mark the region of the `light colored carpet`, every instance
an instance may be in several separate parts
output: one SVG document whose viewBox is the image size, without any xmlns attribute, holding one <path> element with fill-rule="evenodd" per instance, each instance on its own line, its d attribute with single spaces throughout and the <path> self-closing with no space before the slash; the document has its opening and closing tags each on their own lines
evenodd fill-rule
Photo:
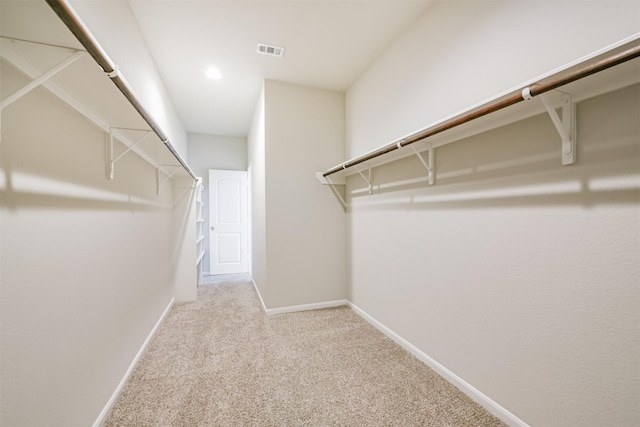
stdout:
<svg viewBox="0 0 640 427">
<path fill-rule="evenodd" d="M 455 426 L 503 426 L 501 422 L 426 366 L 346 307 L 278 315 L 266 317 L 251 283 L 221 280 L 219 284 L 199 287 L 197 301 L 176 305 L 158 331 L 125 387 L 106 422 L 106 426 Z"/>
<path fill-rule="evenodd" d="M 251 283 L 251 276 L 247 273 L 240 273 L 238 274 L 212 275 L 203 276 L 202 285 L 216 285 L 226 283 Z"/>
</svg>

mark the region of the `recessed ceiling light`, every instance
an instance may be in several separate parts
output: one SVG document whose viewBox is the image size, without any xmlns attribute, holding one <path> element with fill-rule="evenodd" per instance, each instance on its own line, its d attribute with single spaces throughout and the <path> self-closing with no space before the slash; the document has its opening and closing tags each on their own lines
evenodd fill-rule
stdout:
<svg viewBox="0 0 640 427">
<path fill-rule="evenodd" d="M 212 67 L 210 68 L 208 68 L 205 73 L 207 77 L 214 80 L 218 80 L 222 78 L 222 75 L 219 69 Z"/>
</svg>

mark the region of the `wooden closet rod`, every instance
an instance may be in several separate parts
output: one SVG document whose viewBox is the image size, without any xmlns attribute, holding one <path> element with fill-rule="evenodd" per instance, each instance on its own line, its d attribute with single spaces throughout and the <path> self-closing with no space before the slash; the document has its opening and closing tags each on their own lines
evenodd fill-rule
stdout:
<svg viewBox="0 0 640 427">
<path fill-rule="evenodd" d="M 640 56 L 640 46 L 637 39 L 616 49 L 616 53 L 610 54 L 591 63 L 584 65 L 580 64 L 569 68 L 509 94 L 438 124 L 422 130 L 393 142 L 378 149 L 347 161 L 326 171 L 322 175 L 326 177 L 411 144 L 487 115 L 537 95 L 539 95 L 580 79 L 607 69 Z"/>
<path fill-rule="evenodd" d="M 72 7 L 68 4 L 66 0 L 46 0 L 49 5 L 89 53 L 138 112 L 167 148 L 194 180 L 197 179 L 193 172 L 186 163 L 176 151 L 166 136 L 157 123 L 147 112 L 134 94 L 132 89 L 128 83 L 120 73 L 117 66 L 113 63 Z"/>
</svg>

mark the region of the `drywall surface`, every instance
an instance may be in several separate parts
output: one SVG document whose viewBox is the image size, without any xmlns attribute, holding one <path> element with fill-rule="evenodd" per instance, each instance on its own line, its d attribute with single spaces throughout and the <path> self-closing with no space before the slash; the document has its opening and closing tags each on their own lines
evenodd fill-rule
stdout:
<svg viewBox="0 0 640 427">
<path fill-rule="evenodd" d="M 209 253 L 210 249 L 210 243 L 208 230 L 210 229 L 209 218 L 208 170 L 212 169 L 227 170 L 239 170 L 246 171 L 248 162 L 247 157 L 247 139 L 235 137 L 188 133 L 188 153 L 189 151 L 188 163 L 194 173 L 203 179 L 203 184 L 205 188 L 203 193 L 204 211 L 205 222 L 203 228 L 205 231 L 205 238 L 204 242 L 205 254 L 203 261 L 203 270 L 204 274 L 208 274 L 210 267 Z"/>
<path fill-rule="evenodd" d="M 436 149 L 437 181 L 434 187 L 427 186 L 424 168 L 414 156 L 374 169 L 374 195 L 370 195 L 358 175 L 347 181 L 350 198 L 351 301 L 507 410 L 530 425 L 579 426 L 638 425 L 640 421 L 640 223 L 640 87 L 634 86 L 581 102 L 577 108 L 578 162 L 570 167 L 560 165 L 560 139 L 548 116 L 540 115 Z"/>
<path fill-rule="evenodd" d="M 94 1 L 90 0 L 71 0 L 70 3 L 110 58 L 119 68 L 122 74 L 131 86 L 137 98 L 162 129 L 177 152 L 186 162 L 187 156 L 187 134 L 166 90 L 127 0 Z"/>
<path fill-rule="evenodd" d="M 348 90 L 346 98 L 347 123 L 346 134 L 346 154 L 348 158 L 359 155 L 391 142 L 505 91 L 515 88 L 528 81 L 627 37 L 640 32 L 640 2 L 611 0 L 546 2 L 522 0 L 499 0 L 495 1 L 435 1 L 418 21 L 396 40 Z"/>
<path fill-rule="evenodd" d="M 267 291 L 267 261 L 266 238 L 266 175 L 265 152 L 265 110 L 264 87 L 263 87 L 256 105 L 248 137 L 248 166 L 250 203 L 249 250 L 250 259 L 249 263 L 251 275 L 263 298 L 265 298 Z"/>
<path fill-rule="evenodd" d="M 374 195 L 369 196 L 362 179 L 356 174 L 347 181 L 350 200 L 349 224 L 350 298 L 355 304 L 528 424 L 573 426 L 638 425 L 640 421 L 639 336 L 640 314 L 639 95 L 637 86 L 585 101 L 578 105 L 578 162 L 571 166 L 560 166 L 560 138 L 547 115 L 540 115 L 436 150 L 436 186 L 428 187 L 424 169 L 415 156 L 374 169 Z M 419 21 L 389 47 L 347 93 L 346 147 L 349 156 L 361 154 L 631 35 L 640 31 L 640 3 L 612 1 L 546 2 L 496 1 L 492 2 L 435 2 Z"/>
<path fill-rule="evenodd" d="M 336 92 L 304 87 L 271 80 L 266 80 L 265 87 L 266 234 L 268 290 L 265 300 L 268 308 L 275 308 L 344 299 L 346 294 L 345 233 L 345 213 L 329 188 L 318 183 L 315 174 L 329 164 L 336 164 L 344 156 L 344 94 Z"/>
<path fill-rule="evenodd" d="M 203 179 L 208 180 L 208 169 L 231 170 L 247 170 L 247 139 L 236 137 L 188 133 L 189 160 L 189 165 L 197 175 L 202 177 Z"/>
<path fill-rule="evenodd" d="M 44 90 L 35 89 L 2 111 L 2 142 L 0 146 L 0 333 L 0 424 L 20 426 L 91 426 L 107 403 L 150 332 L 174 296 L 174 281 L 179 281 L 173 263 L 174 251 L 172 247 L 173 193 L 170 183 L 164 184 L 156 195 L 156 170 L 132 152 L 118 161 L 115 180 L 106 180 L 105 151 L 105 134 Z M 25 85 L 29 79 L 2 63 L 2 93 L 8 94 Z"/>
</svg>

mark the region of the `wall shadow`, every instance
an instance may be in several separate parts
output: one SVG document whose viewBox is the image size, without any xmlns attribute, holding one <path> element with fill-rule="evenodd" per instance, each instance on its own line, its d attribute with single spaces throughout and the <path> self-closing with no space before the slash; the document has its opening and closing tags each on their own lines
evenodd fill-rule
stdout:
<svg viewBox="0 0 640 427">
<path fill-rule="evenodd" d="M 415 209 L 455 209 L 534 206 L 556 206 L 579 205 L 585 207 L 607 204 L 640 204 L 640 121 L 640 85 L 635 85 L 583 101 L 577 105 L 577 163 L 567 166 L 561 164 L 561 140 L 547 114 L 539 115 L 436 148 L 436 182 L 434 186 L 428 186 L 425 169 L 414 155 L 373 169 L 373 194 L 369 195 L 367 185 L 358 174 L 348 177 L 347 193 L 352 207 L 360 210 Z"/>
</svg>

